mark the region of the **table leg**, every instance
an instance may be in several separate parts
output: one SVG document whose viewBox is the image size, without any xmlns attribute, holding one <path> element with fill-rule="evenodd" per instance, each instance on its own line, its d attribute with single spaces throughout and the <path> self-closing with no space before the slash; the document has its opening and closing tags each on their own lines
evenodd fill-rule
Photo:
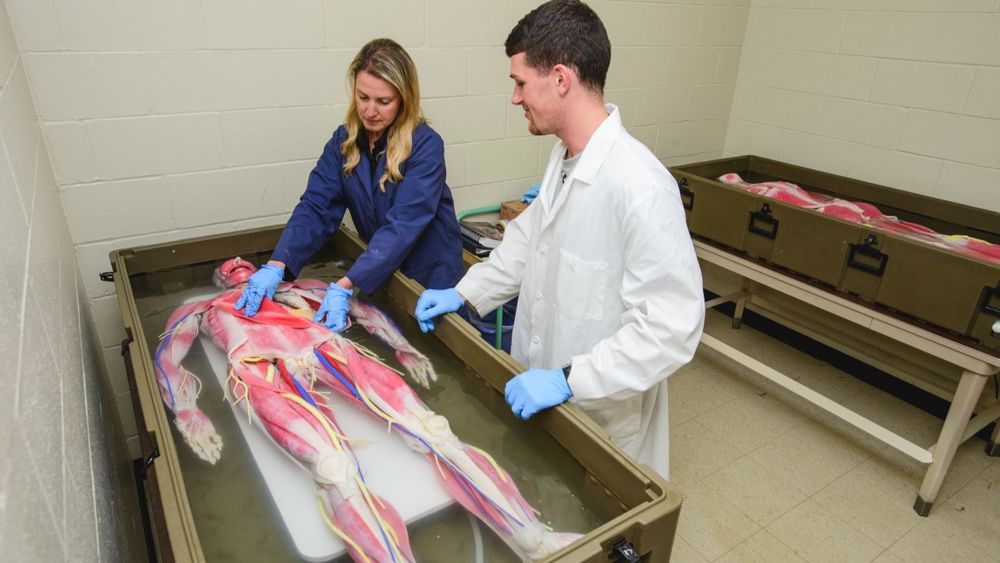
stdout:
<svg viewBox="0 0 1000 563">
<path fill-rule="evenodd" d="M 921 516 L 927 516 L 938 493 L 946 473 L 962 440 L 962 436 L 987 380 L 985 376 L 964 370 L 940 433 L 938 441 L 933 449 L 933 460 L 926 473 L 913 509 Z"/>
<path fill-rule="evenodd" d="M 750 282 L 748 279 L 744 279 L 742 287 L 742 295 L 736 302 L 731 328 L 736 329 L 740 328 L 742 321 L 742 317 L 750 298 Z"/>
<path fill-rule="evenodd" d="M 1000 419 L 994 422 L 994 429 L 985 450 L 987 454 L 992 457 L 1000 457 Z"/>
</svg>

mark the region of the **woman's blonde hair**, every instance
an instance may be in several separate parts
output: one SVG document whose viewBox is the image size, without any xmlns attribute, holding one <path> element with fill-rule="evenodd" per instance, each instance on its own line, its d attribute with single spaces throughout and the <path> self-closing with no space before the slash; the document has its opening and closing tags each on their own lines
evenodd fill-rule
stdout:
<svg viewBox="0 0 1000 563">
<path fill-rule="evenodd" d="M 400 107 L 396 117 L 384 133 L 387 140 L 386 148 L 387 160 L 386 169 L 379 181 L 379 187 L 384 193 L 386 181 L 400 182 L 403 178 L 400 167 L 411 154 L 413 134 L 418 125 L 424 121 L 419 102 L 419 84 L 415 65 L 404 48 L 390 38 L 374 39 L 361 48 L 349 67 L 347 77 L 350 101 L 345 120 L 345 125 L 348 135 L 340 148 L 344 159 L 343 170 L 346 175 L 350 175 L 359 163 L 361 155 L 357 145 L 357 138 L 363 126 L 358 112 L 355 88 L 357 75 L 364 71 L 391 84 L 400 96 Z"/>
</svg>

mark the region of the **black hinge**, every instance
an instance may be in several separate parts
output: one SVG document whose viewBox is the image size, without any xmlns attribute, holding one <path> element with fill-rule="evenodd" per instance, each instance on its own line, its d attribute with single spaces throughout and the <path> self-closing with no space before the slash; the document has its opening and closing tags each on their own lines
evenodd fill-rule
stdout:
<svg viewBox="0 0 1000 563">
<path fill-rule="evenodd" d="M 139 462 L 138 473 L 141 478 L 145 480 L 146 473 L 149 468 L 160 455 L 158 445 L 153 445 L 152 449 L 148 455 L 144 459 Z"/>
<path fill-rule="evenodd" d="M 100 280 L 106 282 L 114 282 L 114 271 L 106 271 L 104 272 L 100 272 L 99 275 Z"/>
<path fill-rule="evenodd" d="M 147 553 L 147 560 L 152 563 L 163 560 L 157 555 L 156 546 L 156 541 L 154 537 L 152 512 L 159 510 L 159 506 L 155 507 L 150 504 L 150 498 L 147 494 L 147 473 L 153 462 L 160 455 L 154 434 L 150 433 L 152 448 L 147 457 L 132 460 L 133 475 L 137 497 L 139 501 L 139 512 L 141 518 Z"/>
<path fill-rule="evenodd" d="M 121 345 L 121 353 L 122 357 L 126 357 L 128 355 L 129 351 L 130 344 L 132 340 L 131 336 L 127 336 L 126 338 L 122 340 Z"/>
<path fill-rule="evenodd" d="M 678 184 L 683 207 L 689 211 L 693 210 L 695 195 L 688 187 L 688 181 L 686 177 L 681 177 Z"/>
<path fill-rule="evenodd" d="M 623 539 L 614 544 L 607 558 L 616 563 L 637 563 L 640 561 L 640 557 L 638 553 L 631 543 Z"/>
</svg>

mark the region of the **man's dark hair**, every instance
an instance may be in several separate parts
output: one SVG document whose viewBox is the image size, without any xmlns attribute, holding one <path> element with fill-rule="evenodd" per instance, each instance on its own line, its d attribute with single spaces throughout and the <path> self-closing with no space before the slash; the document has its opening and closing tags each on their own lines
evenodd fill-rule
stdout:
<svg viewBox="0 0 1000 563">
<path fill-rule="evenodd" d="M 610 62 L 611 48 L 606 29 L 598 16 L 589 6 L 578 0 L 552 0 L 532 10 L 518 22 L 506 39 L 505 48 L 508 57 L 524 52 L 527 65 L 546 73 L 558 63 L 574 68 L 584 85 L 602 94 Z"/>
</svg>

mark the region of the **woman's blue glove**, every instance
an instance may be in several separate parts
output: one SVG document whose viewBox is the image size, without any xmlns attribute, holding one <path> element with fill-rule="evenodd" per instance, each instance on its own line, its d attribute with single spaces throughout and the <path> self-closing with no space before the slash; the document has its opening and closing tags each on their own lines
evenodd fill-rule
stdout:
<svg viewBox="0 0 1000 563">
<path fill-rule="evenodd" d="M 283 278 L 285 268 L 269 264 L 265 264 L 248 278 L 246 287 L 235 305 L 235 310 L 245 309 L 244 314 L 248 317 L 252 317 L 257 314 L 264 297 L 273 298 L 274 294 Z"/>
<path fill-rule="evenodd" d="M 415 314 L 421 330 L 426 333 L 435 329 L 432 319 L 443 314 L 457 311 L 464 304 L 464 300 L 454 287 L 440 290 L 432 289 L 425 290 L 419 298 L 416 305 Z"/>
<path fill-rule="evenodd" d="M 532 416 L 540 411 L 560 404 L 572 397 L 572 392 L 569 387 L 566 376 L 562 369 L 529 369 L 508 381 L 505 388 L 505 398 L 515 416 L 523 420 L 527 420 Z"/>
<path fill-rule="evenodd" d="M 529 203 L 534 200 L 537 196 L 539 192 L 540 188 L 540 183 L 535 183 L 529 187 L 528 191 L 527 191 L 522 195 L 521 200 L 522 202 Z"/>
<path fill-rule="evenodd" d="M 313 318 L 313 321 L 320 323 L 332 331 L 338 332 L 346 328 L 348 315 L 348 300 L 352 295 L 352 291 L 344 288 L 335 283 L 331 283 L 322 302 Z"/>
</svg>

